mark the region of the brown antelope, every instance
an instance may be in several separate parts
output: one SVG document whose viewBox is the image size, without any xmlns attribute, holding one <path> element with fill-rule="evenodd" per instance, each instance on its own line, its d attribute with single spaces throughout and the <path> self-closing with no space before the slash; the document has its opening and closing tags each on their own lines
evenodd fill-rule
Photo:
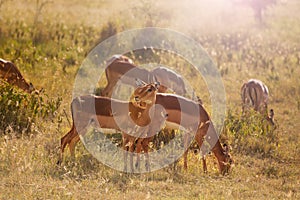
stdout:
<svg viewBox="0 0 300 200">
<path fill-rule="evenodd" d="M 157 67 L 151 71 L 153 77 L 154 75 L 155 79 L 156 80 L 162 85 L 172 90 L 177 94 L 182 96 L 186 94 L 187 93 L 186 89 L 182 76 L 181 76 L 174 71 L 169 69 L 165 67 Z M 160 90 L 159 92 L 161 92 Z"/>
<path fill-rule="evenodd" d="M 18 87 L 26 92 L 31 93 L 34 89 L 33 85 L 31 83 L 27 83 L 16 66 L 11 62 L 0 58 L 0 78 L 12 85 L 14 85 Z"/>
<path fill-rule="evenodd" d="M 119 55 L 115 55 L 110 59 L 108 60 L 108 64 L 105 70 L 106 75 L 107 79 L 107 86 L 102 91 L 101 95 L 110 97 L 112 94 L 113 88 L 117 83 L 120 79 L 122 83 L 130 85 L 134 85 L 134 81 L 137 76 L 143 82 L 152 82 L 153 79 L 159 82 L 160 84 L 158 92 L 163 93 L 167 91 L 168 89 L 172 89 L 176 94 L 183 95 L 187 93 L 184 82 L 182 77 L 172 70 L 165 67 L 158 67 L 149 72 L 145 69 L 140 68 L 134 65 L 131 59 L 125 56 Z M 203 156 L 203 168 L 205 172 L 207 171 L 205 158 Z M 150 137 L 149 139 L 145 140 L 141 140 L 139 141 L 145 143 L 151 141 Z M 137 144 L 137 153 L 141 151 L 141 149 Z M 201 104 L 202 102 L 201 100 L 197 95 L 197 99 Z"/>
<path fill-rule="evenodd" d="M 135 78 L 138 77 L 142 80 L 147 82 L 152 79 L 151 75 L 148 71 L 148 70 L 136 67 L 134 64 L 123 59 L 115 59 L 113 62 L 109 63 L 105 70 L 105 72 L 107 80 L 107 86 L 102 90 L 101 95 L 111 97 L 113 92 L 114 87 L 117 85 L 118 81 L 123 81 L 121 82 L 125 84 L 134 86 L 135 84 Z"/>
<path fill-rule="evenodd" d="M 268 101 L 269 91 L 267 87 L 262 81 L 255 79 L 251 79 L 247 82 L 242 85 L 241 90 L 241 95 L 243 103 L 243 111 L 244 111 L 250 107 L 253 107 L 254 110 L 264 114 L 267 112 L 267 107 Z"/>
<path fill-rule="evenodd" d="M 248 82 L 244 83 L 241 89 L 241 95 L 243 104 L 242 109 L 244 113 L 247 110 L 251 107 L 256 111 L 257 111 L 266 117 L 267 121 L 268 121 L 273 125 L 275 125 L 274 120 L 274 113 L 273 109 L 270 110 L 270 114 L 268 116 L 268 109 L 267 111 L 268 103 L 269 91 L 267 86 L 261 81 L 256 79 L 250 79 Z"/>
<path fill-rule="evenodd" d="M 62 163 L 63 153 L 66 146 L 68 143 L 72 157 L 74 157 L 75 144 L 80 140 L 79 135 L 80 134 L 84 135 L 88 126 L 91 121 L 98 122 L 98 124 L 101 128 L 118 130 L 123 132 L 123 137 L 126 138 L 126 132 L 130 127 L 133 131 L 136 126 L 145 127 L 148 125 L 153 129 L 156 127 L 161 127 L 161 125 L 164 121 L 162 115 L 156 114 L 156 110 L 152 114 L 157 118 L 151 118 L 149 111 L 152 106 L 155 102 L 157 86 L 153 84 L 149 87 L 139 88 L 135 91 L 134 95 L 138 95 L 141 100 L 141 103 L 123 101 L 119 100 L 111 99 L 107 97 L 95 96 L 93 95 L 81 96 L 74 99 L 71 104 L 71 108 L 73 121 L 73 125 L 70 131 L 65 136 L 61 138 L 61 150 L 58 164 Z M 123 148 L 132 152 L 134 149 L 132 140 L 133 136 L 123 143 Z M 132 157 L 131 158 L 131 172 L 133 170 Z M 124 164 L 124 169 L 127 170 L 127 161 Z M 127 159 L 127 153 L 125 155 Z"/>
<path fill-rule="evenodd" d="M 163 93 L 167 91 L 167 89 L 171 89 L 178 94 L 182 95 L 186 93 L 184 82 L 181 76 L 175 72 L 171 70 L 164 67 L 160 67 L 156 68 L 152 71 L 149 72 L 148 70 L 138 67 L 133 64 L 132 60 L 124 56 L 115 55 L 107 62 L 108 64 L 105 70 L 106 77 L 107 79 L 107 83 L 106 87 L 102 90 L 101 95 L 111 97 L 114 88 L 118 81 L 128 85 L 135 86 L 135 81 L 136 77 L 143 81 L 147 83 L 155 81 L 161 82 L 159 87 L 157 91 Z"/>
<path fill-rule="evenodd" d="M 202 106 L 201 104 L 195 102 L 180 96 L 172 94 L 166 94 L 156 93 L 156 99 L 154 103 L 162 106 L 165 110 L 167 114 L 166 123 L 166 127 L 172 128 L 180 126 L 188 130 L 193 129 L 197 130 L 195 135 L 195 139 L 200 147 L 205 139 L 211 146 L 211 150 L 217 158 L 220 172 L 223 174 L 228 172 L 233 161 L 231 157 L 228 153 L 227 148 L 223 149 L 221 145 L 216 132 L 208 114 Z M 79 141 L 78 133 L 73 126 L 70 132 L 61 139 L 61 159 L 65 147 L 68 143 L 72 155 L 74 155 L 75 144 Z M 136 91 L 135 90 L 133 99 L 133 105 L 138 105 L 139 109 L 143 109 L 144 106 L 149 105 L 148 100 L 144 97 L 144 93 Z M 142 139 L 140 143 L 142 147 L 138 146 L 135 148 L 139 149 L 140 148 L 147 149 L 148 143 L 150 139 Z M 149 84 L 137 89 L 144 91 L 144 88 L 148 92 L 150 88 L 154 88 L 154 84 Z M 186 134 L 184 139 L 185 147 L 192 138 Z M 184 155 L 184 168 L 187 168 L 187 150 Z M 99 109 L 101 110 L 103 106 L 96 106 L 96 110 Z M 115 130 L 120 128 L 118 126 L 114 126 Z M 92 118 L 88 112 L 88 119 Z M 110 117 L 106 118 L 112 118 L 110 112 Z M 102 119 L 98 117 L 98 121 Z M 74 113 L 72 118 L 75 118 Z M 153 135 L 151 132 L 149 136 Z M 155 90 L 154 94 L 157 92 Z M 123 143 L 126 144 L 126 141 Z"/>
<path fill-rule="evenodd" d="M 150 166 L 148 150 L 149 144 L 153 139 L 155 133 L 156 134 L 157 133 L 162 129 L 166 119 L 167 119 L 168 115 L 164 109 L 158 105 L 155 104 L 149 112 L 149 115 L 152 120 L 148 127 L 141 132 L 139 129 L 134 131 L 141 133 L 137 136 L 130 135 L 126 133 L 122 133 L 122 140 L 124 152 L 124 156 L 125 170 L 126 172 L 127 156 L 128 152 L 131 152 L 130 157 L 130 168 L 133 169 L 133 160 L 132 153 L 136 150 L 137 159 L 136 162 L 135 166 L 140 172 L 140 156 L 142 149 L 143 149 L 145 157 L 145 165 L 146 171 L 150 172 Z M 135 150 L 134 147 L 134 143 L 136 143 L 136 148 Z"/>
<path fill-rule="evenodd" d="M 139 155 L 142 149 L 143 149 L 145 154 L 146 154 L 146 159 L 149 159 L 147 158 L 148 146 L 149 142 L 152 141 L 153 137 L 153 131 L 149 130 L 149 134 L 150 136 L 146 138 L 139 138 L 137 143 L 136 150 L 137 156 L 136 167 L 139 167 Z M 187 160 L 188 148 L 190 140 L 190 138 L 189 140 L 190 135 L 186 134 L 184 140 L 185 151 L 184 154 L 184 168 L 187 169 Z M 169 110 L 165 112 L 168 114 L 166 115 L 167 125 L 168 123 L 167 128 L 170 129 L 177 129 L 180 125 L 180 123 L 175 121 L 171 121 L 167 119 L 169 115 L 170 110 Z M 207 172 L 207 167 L 206 163 L 205 154 L 202 158 L 203 164 L 203 168 L 204 172 Z M 203 111 L 207 114 L 203 107 L 202 106 L 202 101 L 197 95 L 198 102 L 195 102 L 195 104 L 200 104 L 203 109 Z M 157 101 L 155 105 L 163 107 L 166 106 L 167 102 L 166 104 L 161 104 L 161 102 Z M 191 120 L 191 124 L 185 125 L 184 129 L 185 128 L 188 128 L 194 125 L 192 124 L 196 122 Z M 151 85 L 152 84 L 147 84 L 143 82 L 141 83 L 146 87 L 150 87 Z M 134 99 L 140 102 L 138 96 L 134 97 L 136 98 Z M 181 104 L 179 103 L 183 100 L 176 101 L 175 99 L 175 101 L 179 107 L 178 103 Z M 179 121 L 180 119 L 180 114 L 177 115 Z M 190 114 L 193 114 L 193 112 L 194 111 L 188 110 L 191 111 Z M 197 139 L 196 140 L 200 146 L 198 147 L 201 147 Z M 180 96 L 172 96 L 176 98 Z M 202 129 L 201 124 L 199 128 L 200 129 Z M 164 94 L 158 94 L 160 96 Z M 169 102 L 173 104 L 173 101 Z M 178 124 L 176 125 L 174 127 L 174 124 Z M 182 107 L 186 107 L 186 105 Z M 190 100 L 187 101 L 190 102 Z M 208 123 L 208 122 L 209 121 L 205 122 Z M 198 109 L 193 109 L 196 110 Z M 200 113 L 201 115 L 201 110 Z M 206 153 L 208 152 L 203 152 Z"/>
<path fill-rule="evenodd" d="M 216 132 L 208 114 L 201 104 L 180 96 L 172 94 L 165 94 L 157 93 L 156 98 L 155 104 L 161 105 L 165 109 L 168 116 L 166 120 L 166 128 L 172 128 L 180 126 L 187 130 L 187 131 L 192 129 L 196 130 L 195 139 L 201 149 L 202 144 L 204 140 L 210 145 L 212 151 L 216 157 L 218 161 L 219 167 L 220 172 L 223 174 L 228 172 L 233 161 L 231 157 L 228 153 L 228 148 L 223 149 L 221 145 Z M 189 144 L 192 137 L 188 134 L 185 134 L 184 144 L 187 150 L 187 145 Z M 185 151 L 184 156 L 184 168 L 187 169 L 187 151 Z M 204 168 L 206 167 L 206 163 L 204 163 Z"/>
</svg>

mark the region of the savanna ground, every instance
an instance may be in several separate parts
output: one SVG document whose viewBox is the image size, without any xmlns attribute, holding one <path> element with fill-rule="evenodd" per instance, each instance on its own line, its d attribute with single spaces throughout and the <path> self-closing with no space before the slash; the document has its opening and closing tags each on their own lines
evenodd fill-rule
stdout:
<svg viewBox="0 0 300 200">
<path fill-rule="evenodd" d="M 0 136 L 0 199 L 230 199 L 300 199 L 300 150 L 299 146 L 300 110 L 300 84 L 299 80 L 300 66 L 300 16 L 299 12 L 300 4 L 299 0 L 288 0 L 267 8 L 261 24 L 256 21 L 250 8 L 242 5 L 233 5 L 224 0 L 204 1 L 133 1 L 125 2 L 117 0 L 109 1 L 104 0 L 98 1 L 94 0 L 84 1 L 71 0 L 37 1 L 33 0 L 9 1 L 1 0 L 0 5 L 0 57 L 14 62 L 27 80 L 33 83 L 37 89 L 44 88 L 43 97 L 36 102 L 45 109 L 29 115 L 16 109 L 8 115 L 16 115 L 21 113 L 25 118 L 13 118 L 9 125 L 2 124 Z M 140 28 L 146 26 L 153 26 L 173 29 L 181 32 L 199 42 L 209 54 L 220 71 L 226 92 L 227 114 L 221 139 L 231 145 L 231 153 L 235 161 L 235 166 L 229 175 L 223 176 L 219 175 L 215 158 L 208 155 L 208 174 L 203 173 L 200 159 L 197 155 L 189 154 L 188 171 L 183 171 L 181 159 L 175 168 L 171 166 L 151 173 L 138 175 L 127 175 L 109 168 L 96 160 L 87 152 L 82 144 L 78 145 L 76 152 L 76 161 L 72 161 L 68 153 L 62 166 L 56 166 L 60 138 L 69 130 L 70 106 L 74 81 L 77 71 L 88 52 L 101 41 L 116 33 L 133 28 Z M 274 132 L 262 126 L 259 117 L 254 112 L 248 120 L 241 117 L 240 88 L 243 82 L 251 78 L 260 79 L 268 85 L 271 94 L 269 106 L 275 109 L 275 117 L 278 127 Z M 192 73 L 185 71 L 182 62 L 162 57 L 158 61 L 170 66 L 178 65 L 182 72 L 203 99 L 205 107 L 210 108 L 210 102 L 203 80 L 193 80 Z M 9 107 L 21 92 L 3 88 L 1 113 L 20 107 Z M 23 131 L 21 125 L 13 126 L 14 122 L 19 122 L 29 118 L 30 128 Z M 15 97 L 9 104 L 3 104 L 3 96 Z M 4 120 L 12 116 L 1 116 Z M 139 56 L 133 60 L 139 63 Z"/>
</svg>

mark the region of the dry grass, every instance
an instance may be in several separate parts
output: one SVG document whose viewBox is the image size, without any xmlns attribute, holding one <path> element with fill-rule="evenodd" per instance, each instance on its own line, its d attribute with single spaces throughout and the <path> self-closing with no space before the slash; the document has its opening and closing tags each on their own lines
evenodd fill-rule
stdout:
<svg viewBox="0 0 300 200">
<path fill-rule="evenodd" d="M 37 27 L 33 27 L 35 0 L 28 1 L 7 1 L 0 9 L 0 57 L 12 60 L 18 65 L 22 73 L 38 88 L 44 88 L 50 98 L 63 97 L 58 115 L 47 121 L 40 119 L 31 135 L 17 138 L 12 134 L 7 134 L 0 137 L 0 199 L 231 199 L 300 199 L 300 159 L 299 138 L 300 120 L 299 49 L 299 23 L 293 19 L 299 19 L 299 1 L 291 0 L 285 4 L 276 6 L 267 13 L 264 25 L 257 25 L 250 14 L 236 8 L 224 11 L 221 6 L 214 10 L 210 6 L 204 7 L 192 0 L 190 4 L 179 1 L 166 1 L 162 3 L 151 1 L 133 1 L 129 3 L 118 1 L 65 1 L 59 0 L 46 6 L 42 12 Z M 64 109 L 70 119 L 70 104 L 75 75 L 86 54 L 100 41 L 117 31 L 150 25 L 171 28 L 183 32 L 201 43 L 221 71 L 227 95 L 227 109 L 233 113 L 233 120 L 238 118 L 240 110 L 240 87 L 243 81 L 253 77 L 263 80 L 269 87 L 271 95 L 270 107 L 274 108 L 279 127 L 273 134 L 279 137 L 273 151 L 269 154 L 263 154 L 266 140 L 247 134 L 242 142 L 233 133 L 229 132 L 223 136 L 232 146 L 232 154 L 235 160 L 235 166 L 228 176 L 219 176 L 216 161 L 212 155 L 208 157 L 208 175 L 202 172 L 201 160 L 195 155 L 189 154 L 189 168 L 186 173 L 182 168 L 183 164 L 180 159 L 175 169 L 171 167 L 147 174 L 135 175 L 124 174 L 101 164 L 86 151 L 82 144 L 78 145 L 76 153 L 76 161 L 72 161 L 67 152 L 65 164 L 56 167 L 60 137 L 70 129 Z M 203 85 L 203 80 L 191 79 L 198 92 L 202 95 L 199 85 Z M 178 65 L 185 66 L 183 61 L 165 59 L 170 66 Z M 207 92 L 205 88 L 205 105 L 210 108 Z M 215 13 L 204 13 L 205 9 L 212 9 Z M 260 151 L 253 151 L 256 147 Z M 244 145 L 240 149 L 238 145 Z"/>
</svg>

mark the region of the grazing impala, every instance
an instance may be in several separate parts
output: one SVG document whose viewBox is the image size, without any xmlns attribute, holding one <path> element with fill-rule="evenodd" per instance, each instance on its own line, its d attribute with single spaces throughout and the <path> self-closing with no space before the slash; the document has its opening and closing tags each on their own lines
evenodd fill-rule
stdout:
<svg viewBox="0 0 300 200">
<path fill-rule="evenodd" d="M 259 112 L 265 116 L 267 120 L 268 121 L 273 125 L 275 125 L 274 120 L 274 113 L 273 109 L 270 110 L 270 114 L 268 116 L 268 111 L 267 111 L 269 92 L 268 88 L 262 81 L 255 79 L 251 79 L 246 83 L 244 83 L 241 89 L 241 95 L 243 103 L 243 112 L 244 112 L 252 106 L 254 110 Z"/>
<path fill-rule="evenodd" d="M 125 84 L 135 86 L 135 78 L 137 77 L 143 81 L 148 83 L 151 82 L 156 81 L 160 82 L 160 86 L 158 92 L 162 93 L 167 91 L 167 89 L 171 89 L 178 94 L 182 95 L 186 93 L 185 85 L 182 77 L 175 72 L 171 70 L 164 67 L 158 67 L 153 70 L 149 72 L 148 70 L 138 67 L 133 64 L 132 60 L 127 57 L 119 55 L 115 55 L 107 62 L 108 64 L 105 70 L 107 81 L 107 86 L 102 90 L 101 95 L 111 97 L 112 95 L 113 89 L 119 80 L 120 81 Z"/>
<path fill-rule="evenodd" d="M 195 139 L 200 147 L 200 149 L 204 140 L 211 146 L 212 150 L 218 161 L 219 169 L 222 174 L 224 174 L 228 172 L 233 161 L 228 153 L 228 148 L 223 149 L 221 145 L 216 132 L 208 114 L 202 106 L 201 104 L 192 101 L 180 96 L 172 94 L 166 94 L 156 93 L 156 99 L 155 104 L 161 105 L 165 110 L 168 115 L 166 121 L 167 127 L 171 128 L 180 126 L 187 130 L 191 130 L 192 129 L 196 130 Z M 78 137 L 77 132 L 71 133 L 69 132 L 62 140 L 62 147 L 61 151 L 63 154 L 63 149 L 65 148 L 65 144 L 73 145 L 70 148 L 71 153 L 74 154 L 74 147 L 76 143 L 79 139 L 75 140 L 73 139 Z M 141 108 L 147 104 L 147 99 L 146 101 L 142 100 L 145 99 L 142 92 L 141 95 L 135 91 L 133 100 L 135 105 L 139 105 Z M 147 92 L 150 87 L 154 87 L 154 84 L 149 84 L 139 88 L 140 89 L 145 88 Z M 185 141 L 185 148 L 187 144 L 188 144 L 192 137 L 186 134 Z M 187 151 L 184 156 L 184 167 L 187 168 L 187 158 L 186 160 Z M 147 142 L 140 142 L 143 146 L 144 150 L 148 144 L 148 140 L 143 140 Z M 150 137 L 152 134 L 150 132 Z M 142 147 L 137 147 L 137 149 Z"/>
<path fill-rule="evenodd" d="M 250 79 L 248 82 L 244 83 L 241 89 L 241 95 L 243 103 L 243 111 L 252 106 L 254 110 L 260 112 L 260 113 L 265 114 L 267 110 L 268 99 L 269 93 L 267 86 L 261 81 L 256 79 Z"/>
<path fill-rule="evenodd" d="M 161 125 L 164 121 L 156 111 L 150 113 L 157 117 L 152 119 L 148 112 L 155 102 L 157 86 L 152 84 L 151 87 L 139 88 L 135 91 L 134 95 L 138 95 L 142 102 L 140 103 L 122 101 L 99 96 L 90 95 L 77 97 L 72 101 L 71 106 L 73 122 L 73 125 L 71 129 L 65 136 L 61 138 L 61 150 L 60 157 L 57 164 L 60 164 L 62 160 L 65 147 L 68 144 L 72 156 L 74 157 L 75 144 L 80 140 L 78 133 L 84 135 L 89 124 L 92 121 L 98 122 L 98 125 L 102 128 L 119 130 L 123 132 L 123 135 L 126 135 L 125 131 L 134 130 L 137 126 L 141 127 L 143 132 L 147 131 L 147 125 L 153 128 L 162 126 Z M 123 144 L 124 149 L 128 149 L 133 153 L 133 143 L 131 138 Z M 127 162 L 124 165 L 126 171 Z M 133 171 L 133 166 L 130 170 Z"/>
<path fill-rule="evenodd" d="M 171 94 L 162 94 L 158 93 L 156 96 L 156 100 L 155 104 L 161 105 L 165 109 L 168 114 L 166 121 L 166 126 L 170 128 L 174 127 L 174 125 L 180 126 L 187 130 L 194 129 L 194 127 L 196 131 L 194 140 L 195 139 L 201 149 L 203 141 L 206 141 L 210 146 L 212 151 L 216 157 L 219 165 L 219 169 L 222 174 L 228 173 L 228 172 L 233 161 L 231 157 L 228 152 L 227 148 L 223 149 L 221 145 L 216 132 L 208 114 L 201 104 L 177 95 Z M 185 146 L 187 150 L 187 144 L 189 144 L 192 137 L 185 133 Z M 184 156 L 184 168 L 187 169 L 187 151 L 185 151 Z"/>
<path fill-rule="evenodd" d="M 165 67 L 157 67 L 151 71 L 152 74 L 158 82 L 160 82 L 161 85 L 166 87 L 172 90 L 177 94 L 182 96 L 183 95 L 187 93 L 184 82 L 182 76 L 181 76 L 174 71 L 169 69 Z M 160 90 L 159 92 L 161 92 Z"/>
<path fill-rule="evenodd" d="M 8 83 L 12 85 L 15 85 L 25 91 L 29 93 L 31 93 L 34 89 L 33 85 L 30 83 L 28 84 L 21 74 L 17 67 L 11 62 L 0 58 L 0 78 L 4 80 Z"/>
<path fill-rule="evenodd" d="M 118 81 L 120 81 L 125 84 L 135 86 L 135 78 L 138 77 L 142 80 L 146 82 L 153 79 L 150 73 L 145 69 L 144 69 L 137 67 L 132 63 L 125 60 L 115 59 L 117 60 L 115 60 L 109 64 L 105 70 L 105 72 L 107 80 L 107 86 L 102 90 L 101 95 L 111 97 L 113 92 L 114 87 L 117 85 Z"/>
<path fill-rule="evenodd" d="M 241 93 L 243 104 L 243 113 L 251 107 L 256 111 L 257 111 L 264 115 L 269 122 L 274 126 L 275 125 L 274 120 L 274 110 L 270 108 L 270 113 L 268 116 L 268 104 L 269 92 L 268 88 L 262 81 L 255 79 L 251 79 L 246 83 L 244 83 L 241 89 Z"/>
</svg>

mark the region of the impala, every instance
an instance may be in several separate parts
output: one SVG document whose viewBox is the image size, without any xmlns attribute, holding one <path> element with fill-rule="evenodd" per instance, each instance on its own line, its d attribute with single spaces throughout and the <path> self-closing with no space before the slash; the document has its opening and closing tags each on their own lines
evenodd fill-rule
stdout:
<svg viewBox="0 0 300 200">
<path fill-rule="evenodd" d="M 217 158 L 220 172 L 223 174 L 228 172 L 233 161 L 231 157 L 228 152 L 228 148 L 224 149 L 221 145 L 216 132 L 208 114 L 201 104 L 177 95 L 171 94 L 165 94 L 157 93 L 155 103 L 162 106 L 167 114 L 166 123 L 167 128 L 177 128 L 180 126 L 188 131 L 192 129 L 196 130 L 195 139 L 200 147 L 200 149 L 204 140 L 211 146 L 211 150 Z M 144 106 L 149 105 L 144 99 L 143 94 L 137 91 L 145 89 L 147 91 L 155 86 L 152 84 L 148 84 L 140 87 L 134 92 L 133 104 L 138 106 L 142 110 Z M 74 139 L 79 137 L 78 136 L 77 132 L 69 132 L 66 136 L 62 138 L 61 157 L 66 144 L 69 144 L 71 153 L 74 155 L 74 148 L 79 139 Z M 147 139 L 141 139 L 139 143 L 137 143 L 141 145 L 136 147 L 138 149 L 142 148 L 147 150 L 149 141 L 151 140 L 151 136 L 153 136 L 153 132 L 149 132 Z M 189 134 L 185 134 L 184 145 L 187 150 L 187 146 L 192 138 Z M 187 168 L 187 151 L 185 151 L 184 156 L 184 168 Z M 125 136 L 124 140 L 127 138 Z"/>
<path fill-rule="evenodd" d="M 167 119 L 168 115 L 165 110 L 165 109 L 158 105 L 153 105 L 149 112 L 149 115 L 152 120 L 151 119 L 151 124 L 145 129 L 141 131 L 139 129 L 134 131 L 141 133 L 138 135 L 140 136 L 135 136 L 124 133 L 122 133 L 122 141 L 124 152 L 124 156 L 125 170 L 126 172 L 127 156 L 128 152 L 131 152 L 130 157 L 130 168 L 133 169 L 133 160 L 132 153 L 136 150 L 136 154 L 137 158 L 135 166 L 140 172 L 140 156 L 142 149 L 143 149 L 145 157 L 145 165 L 146 171 L 150 172 L 150 166 L 148 150 L 149 145 L 148 145 L 153 139 L 154 135 L 160 131 L 162 129 L 166 119 Z M 136 149 L 134 147 L 134 143 L 136 143 Z"/>
<path fill-rule="evenodd" d="M 181 95 L 185 95 L 187 93 L 186 89 L 182 76 L 181 76 L 174 71 L 165 67 L 157 67 L 151 71 L 152 74 L 155 78 L 161 85 L 166 87 L 172 90 L 177 94 L 183 96 Z M 161 92 L 160 90 L 159 92 Z"/>
<path fill-rule="evenodd" d="M 250 79 L 248 82 L 244 83 L 241 89 L 241 95 L 243 103 L 243 112 L 244 112 L 252 106 L 254 110 L 259 112 L 265 116 L 267 120 L 272 124 L 270 125 L 275 125 L 274 118 L 274 113 L 273 109 L 270 109 L 270 113 L 268 116 L 267 106 L 268 108 L 268 102 L 269 92 L 268 88 L 262 81 L 255 79 Z"/>
<path fill-rule="evenodd" d="M 0 78 L 12 85 L 16 85 L 16 86 L 29 93 L 31 93 L 34 89 L 33 85 L 31 83 L 27 83 L 16 66 L 11 62 L 0 58 Z"/>
<path fill-rule="evenodd" d="M 161 127 L 161 123 L 163 123 L 165 117 L 160 114 L 156 114 L 156 110 L 149 113 L 150 109 L 155 102 L 157 86 L 153 84 L 149 87 L 139 88 L 135 91 L 134 95 L 138 95 L 142 102 L 140 103 L 130 101 L 130 102 L 112 99 L 105 97 L 90 95 L 74 98 L 71 104 L 71 108 L 73 121 L 73 125 L 70 131 L 65 136 L 61 138 L 61 150 L 58 162 L 59 165 L 62 161 L 64 150 L 68 143 L 72 157 L 74 157 L 75 144 L 80 140 L 79 134 L 84 135 L 87 130 L 87 128 L 91 121 L 98 122 L 98 124 L 101 128 L 118 130 L 123 132 L 123 137 L 126 138 L 127 133 L 136 129 L 136 126 L 141 127 L 139 131 L 143 132 L 147 132 L 147 126 L 151 126 L 153 130 L 156 127 Z M 125 151 L 128 147 L 129 151 L 133 152 L 133 143 L 131 138 L 127 141 L 123 142 L 123 147 Z M 124 164 L 124 169 L 127 170 L 127 161 Z M 126 151 L 125 157 L 127 160 L 127 153 Z M 150 115 L 157 116 L 154 118 Z M 132 161 L 132 153 L 131 155 L 131 163 Z M 133 167 L 131 167 L 131 171 L 133 171 Z"/>
<path fill-rule="evenodd" d="M 233 161 L 229 153 L 228 152 L 228 148 L 223 149 L 218 138 L 218 136 L 208 114 L 201 104 L 180 96 L 172 94 L 165 94 L 157 93 L 156 98 L 155 104 L 161 105 L 165 109 L 168 116 L 166 120 L 166 128 L 175 128 L 179 126 L 183 128 L 187 131 L 191 130 L 196 130 L 195 136 L 194 138 L 198 144 L 201 149 L 205 151 L 206 150 L 201 148 L 204 140 L 210 145 L 212 151 L 216 157 L 218 161 L 219 169 L 222 174 L 228 173 L 228 172 Z M 186 150 L 184 154 L 184 168 L 187 168 L 187 152 L 188 147 L 187 146 L 190 142 L 192 138 L 187 132 L 184 138 L 184 145 Z M 138 96 L 134 99 L 139 101 L 137 102 L 142 102 Z M 204 162 L 204 169 L 206 165 Z M 146 88 L 149 84 L 145 86 Z"/>
<path fill-rule="evenodd" d="M 274 118 L 274 110 L 270 108 L 270 113 L 268 116 L 268 106 L 269 90 L 267 86 L 261 81 L 256 79 L 251 79 L 246 83 L 244 83 L 241 89 L 241 93 L 243 104 L 243 113 L 251 107 L 256 111 L 257 111 L 264 115 L 268 122 L 270 122 L 273 126 L 275 125 Z"/>
<path fill-rule="evenodd" d="M 243 103 L 243 111 L 249 107 L 253 107 L 254 110 L 259 112 L 263 114 L 265 114 L 267 110 L 268 99 L 269 93 L 267 86 L 261 81 L 256 79 L 250 79 L 248 82 L 244 83 L 241 89 L 241 95 Z"/>
<path fill-rule="evenodd" d="M 153 70 L 149 72 L 148 70 L 138 67 L 133 64 L 132 60 L 127 57 L 119 55 L 115 55 L 107 62 L 108 64 L 105 70 L 106 77 L 107 79 L 107 83 L 106 87 L 102 90 L 101 95 L 106 96 L 112 97 L 113 89 L 119 80 L 123 83 L 128 85 L 135 86 L 135 81 L 136 77 L 143 81 L 148 83 L 151 82 L 156 81 L 160 82 L 160 86 L 157 91 L 162 93 L 167 91 L 167 89 L 171 89 L 178 94 L 182 95 L 186 93 L 186 89 L 182 77 L 172 70 L 168 69 L 164 67 L 158 67 Z"/>
</svg>

